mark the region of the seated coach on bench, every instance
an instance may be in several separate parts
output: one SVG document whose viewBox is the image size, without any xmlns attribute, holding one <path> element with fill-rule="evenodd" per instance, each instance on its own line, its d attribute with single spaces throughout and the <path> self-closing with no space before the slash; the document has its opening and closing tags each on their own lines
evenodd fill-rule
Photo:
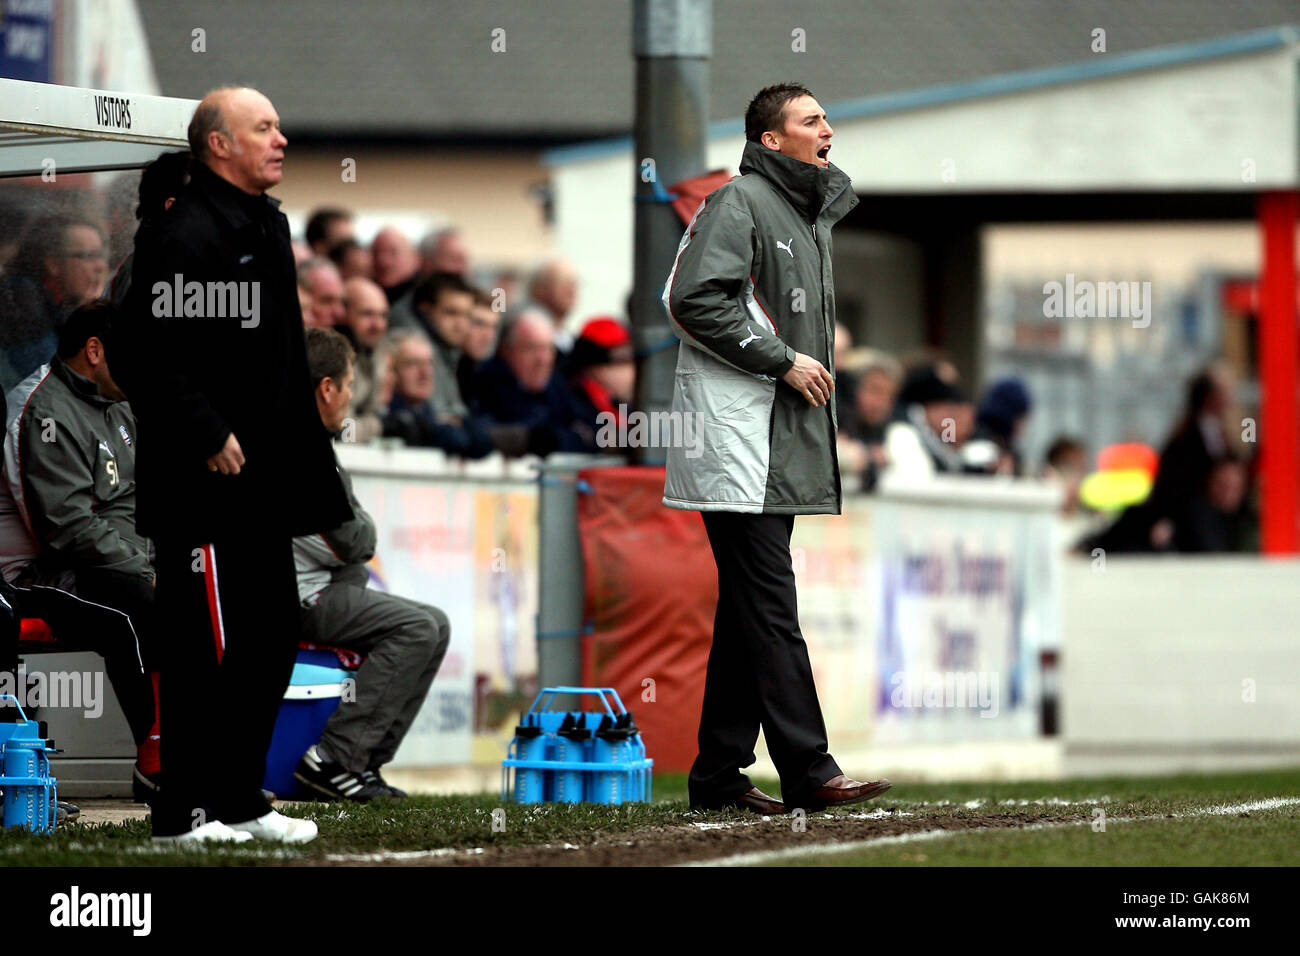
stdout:
<svg viewBox="0 0 1300 956">
<path fill-rule="evenodd" d="M 379 769 L 391 760 L 423 703 L 449 644 L 450 624 L 444 611 L 409 599 L 368 589 L 366 562 L 374 555 L 377 528 L 355 497 L 348 473 L 338 466 L 355 518 L 326 533 L 294 538 L 303 638 L 316 644 L 344 647 L 367 655 L 356 676 L 355 695 L 346 695 L 326 724 L 319 742 L 306 750 L 293 776 L 322 799 L 366 802 L 377 797 L 403 797 L 407 794 L 385 783 Z M 351 401 L 353 350 L 345 338 L 331 329 L 306 328 L 306 347 L 308 364 L 322 421 L 331 432 L 341 432 Z"/>
<path fill-rule="evenodd" d="M 6 397 L 3 481 L 0 488 L 0 570 L 15 587 L 19 616 L 42 619 L 52 630 L 59 650 L 98 652 L 138 748 L 132 790 L 140 802 L 150 802 L 160 782 L 158 724 L 151 652 L 154 642 L 152 543 L 135 532 L 134 417 L 110 373 L 105 351 L 116 309 L 104 301 L 75 309 L 60 330 L 57 355 L 18 384 Z"/>
</svg>

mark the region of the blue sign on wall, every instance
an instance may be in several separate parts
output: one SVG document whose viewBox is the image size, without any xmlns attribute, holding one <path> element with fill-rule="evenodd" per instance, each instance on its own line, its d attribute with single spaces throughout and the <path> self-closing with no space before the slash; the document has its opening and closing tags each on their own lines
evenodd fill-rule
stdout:
<svg viewBox="0 0 1300 956">
<path fill-rule="evenodd" d="M 55 0 L 0 0 L 0 77 L 39 82 L 51 82 L 53 78 L 53 48 L 55 40 Z"/>
</svg>

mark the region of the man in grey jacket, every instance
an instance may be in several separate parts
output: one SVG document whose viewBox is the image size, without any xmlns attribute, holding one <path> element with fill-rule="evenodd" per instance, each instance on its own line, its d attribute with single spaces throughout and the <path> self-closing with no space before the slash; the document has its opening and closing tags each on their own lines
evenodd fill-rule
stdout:
<svg viewBox="0 0 1300 956">
<path fill-rule="evenodd" d="M 449 645 L 450 623 L 443 610 L 409 599 L 369 589 L 366 565 L 375 552 L 377 538 L 375 522 L 359 504 L 346 470 L 337 466 L 355 518 L 324 533 L 294 538 L 303 637 L 311 642 L 357 650 L 367 655 L 356 677 L 355 693 L 344 698 L 327 722 L 319 742 L 306 750 L 295 771 L 295 778 L 322 799 L 367 802 L 377 797 L 403 797 L 407 794 L 385 782 L 379 769 L 391 760 L 422 705 Z M 317 404 L 326 429 L 338 433 L 348 413 L 351 396 L 353 350 L 344 337 L 331 329 L 306 329 L 307 358 Z"/>
<path fill-rule="evenodd" d="M 61 649 L 99 652 L 138 749 L 132 788 L 138 801 L 149 802 L 159 788 L 160 772 L 156 695 L 150 673 L 157 670 L 152 544 L 135 530 L 135 420 L 107 365 L 104 342 L 110 337 L 114 307 L 101 301 L 74 310 L 61 330 L 57 355 L 17 385 L 6 398 L 13 417 L 5 422 L 3 484 L 0 497 L 0 569 L 16 587 L 21 616 L 44 619 Z"/>
<path fill-rule="evenodd" d="M 833 363 L 835 317 L 830 228 L 858 203 L 848 177 L 828 160 L 833 130 L 810 91 L 793 83 L 760 90 L 747 108 L 741 174 L 710 194 L 697 210 L 682 239 L 662 297 L 680 344 L 672 411 L 699 421 L 704 447 L 668 449 L 664 505 L 701 512 L 718 568 L 719 596 L 699 731 L 699 753 L 689 777 L 690 803 L 697 808 L 736 806 L 772 814 L 793 806 L 813 810 L 870 799 L 891 787 L 887 780 L 862 782 L 846 777 L 830 755 L 807 650 L 798 625 L 795 581 L 789 548 L 795 514 L 840 514 L 841 492 L 837 461 Z M 756 789 L 741 768 L 752 764 L 760 725 L 781 780 L 784 804 Z"/>
</svg>

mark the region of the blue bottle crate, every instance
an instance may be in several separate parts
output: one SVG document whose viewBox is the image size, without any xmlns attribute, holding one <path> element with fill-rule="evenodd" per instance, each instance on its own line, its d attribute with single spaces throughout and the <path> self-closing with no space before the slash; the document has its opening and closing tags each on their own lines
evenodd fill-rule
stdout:
<svg viewBox="0 0 1300 956">
<path fill-rule="evenodd" d="M 0 697 L 11 701 L 18 711 L 19 721 L 11 723 L 0 723 L 0 789 L 3 793 L 3 826 L 21 826 L 36 832 L 48 832 L 54 828 L 57 799 L 57 779 L 50 774 L 49 749 L 39 729 L 39 722 L 27 718 L 15 696 L 6 694 Z"/>
<path fill-rule="evenodd" d="M 646 757 L 645 745 L 630 715 L 614 688 L 544 687 L 520 722 L 502 765 L 502 798 L 519 803 L 558 802 L 587 802 L 613 804 L 650 801 L 653 760 Z M 549 710 L 557 694 L 596 695 L 604 712 L 568 712 Z"/>
</svg>

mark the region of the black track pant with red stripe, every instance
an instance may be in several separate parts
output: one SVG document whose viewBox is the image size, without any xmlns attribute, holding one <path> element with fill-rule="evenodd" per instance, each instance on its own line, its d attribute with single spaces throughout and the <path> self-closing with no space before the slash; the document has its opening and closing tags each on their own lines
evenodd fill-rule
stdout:
<svg viewBox="0 0 1300 956">
<path fill-rule="evenodd" d="M 283 695 L 291 677 L 300 630 L 296 579 L 291 537 L 235 528 L 236 533 L 201 546 L 157 539 L 157 605 L 162 633 L 160 696 L 164 777 L 161 796 L 152 810 L 154 835 L 174 835 L 215 819 L 228 823 L 244 822 L 271 811 L 261 791 L 267 752 Z"/>
</svg>

